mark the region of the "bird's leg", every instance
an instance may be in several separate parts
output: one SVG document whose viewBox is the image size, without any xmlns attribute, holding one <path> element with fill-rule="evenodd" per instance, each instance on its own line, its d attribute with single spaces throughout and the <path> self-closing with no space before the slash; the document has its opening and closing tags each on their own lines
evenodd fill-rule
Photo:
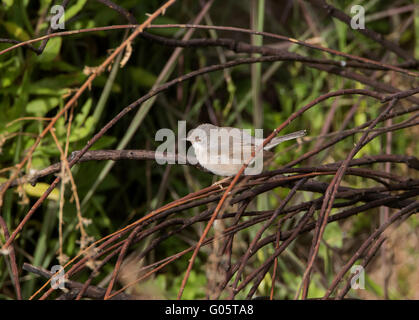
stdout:
<svg viewBox="0 0 419 320">
<path fill-rule="evenodd" d="M 222 190 L 223 188 L 222 184 L 228 182 L 231 178 L 232 177 L 227 177 L 222 179 L 218 181 L 217 181 L 211 185 L 214 186 L 219 186 Z"/>
</svg>

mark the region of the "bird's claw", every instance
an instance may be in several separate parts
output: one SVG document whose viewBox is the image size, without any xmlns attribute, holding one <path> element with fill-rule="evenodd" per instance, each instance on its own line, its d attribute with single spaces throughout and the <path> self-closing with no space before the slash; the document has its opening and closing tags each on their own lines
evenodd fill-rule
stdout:
<svg viewBox="0 0 419 320">
<path fill-rule="evenodd" d="M 230 178 L 231 177 L 226 177 L 228 178 L 225 178 L 215 182 L 215 183 L 212 184 L 212 186 L 219 186 L 221 190 L 223 190 L 223 186 L 222 184 L 227 182 Z"/>
</svg>

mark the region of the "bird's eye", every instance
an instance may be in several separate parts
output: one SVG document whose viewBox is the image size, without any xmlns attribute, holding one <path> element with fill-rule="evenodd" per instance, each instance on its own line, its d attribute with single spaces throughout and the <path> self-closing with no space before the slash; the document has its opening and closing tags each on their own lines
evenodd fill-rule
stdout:
<svg viewBox="0 0 419 320">
<path fill-rule="evenodd" d="M 196 136 L 195 139 L 196 142 L 199 142 L 200 140 L 198 136 Z"/>
</svg>

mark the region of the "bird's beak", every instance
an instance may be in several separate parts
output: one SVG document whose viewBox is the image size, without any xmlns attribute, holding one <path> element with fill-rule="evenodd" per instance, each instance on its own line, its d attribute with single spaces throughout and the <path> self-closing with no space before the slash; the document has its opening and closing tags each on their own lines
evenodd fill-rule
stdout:
<svg viewBox="0 0 419 320">
<path fill-rule="evenodd" d="M 181 138 L 180 141 L 188 141 L 188 139 L 186 138 Z"/>
</svg>

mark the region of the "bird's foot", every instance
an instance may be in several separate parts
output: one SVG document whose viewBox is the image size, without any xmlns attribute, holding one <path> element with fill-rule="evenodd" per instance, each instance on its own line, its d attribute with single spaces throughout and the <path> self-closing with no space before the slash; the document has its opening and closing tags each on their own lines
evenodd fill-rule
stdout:
<svg viewBox="0 0 419 320">
<path fill-rule="evenodd" d="M 229 182 L 230 179 L 231 181 L 231 177 L 227 177 L 225 178 L 220 180 L 215 182 L 215 183 L 212 184 L 212 186 L 219 186 L 222 190 L 223 188 L 223 183 L 225 183 Z"/>
</svg>

